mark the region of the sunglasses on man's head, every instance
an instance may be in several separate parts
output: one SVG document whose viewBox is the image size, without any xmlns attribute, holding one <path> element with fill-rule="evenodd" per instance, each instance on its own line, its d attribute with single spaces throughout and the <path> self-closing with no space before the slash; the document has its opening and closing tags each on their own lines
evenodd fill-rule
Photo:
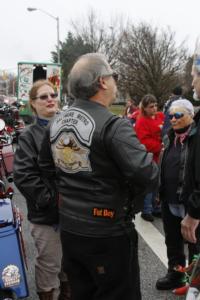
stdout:
<svg viewBox="0 0 200 300">
<path fill-rule="evenodd" d="M 119 74 L 115 72 L 107 74 L 100 76 L 103 77 L 107 77 L 112 76 L 116 83 L 117 81 L 118 83 L 119 75 Z"/>
<path fill-rule="evenodd" d="M 44 100 L 50 99 L 48 98 L 54 99 L 58 97 L 58 93 L 51 93 L 47 94 L 44 94 L 34 98 L 33 99 L 33 100 L 37 99 Z"/>
<path fill-rule="evenodd" d="M 173 114 L 169 114 L 169 119 L 172 120 L 173 118 L 178 119 L 182 118 L 184 115 L 185 114 L 181 112 L 177 112 Z"/>
<path fill-rule="evenodd" d="M 112 74 L 112 76 L 116 83 L 117 81 L 118 83 L 119 78 L 119 74 L 115 72 Z"/>
</svg>

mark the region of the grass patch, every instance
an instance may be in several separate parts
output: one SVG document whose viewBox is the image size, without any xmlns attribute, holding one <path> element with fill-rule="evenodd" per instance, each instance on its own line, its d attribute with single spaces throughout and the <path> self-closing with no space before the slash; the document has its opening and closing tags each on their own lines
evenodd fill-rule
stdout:
<svg viewBox="0 0 200 300">
<path fill-rule="evenodd" d="M 113 105 L 110 107 L 110 111 L 114 114 L 119 115 L 123 115 L 125 107 L 124 105 Z"/>
</svg>

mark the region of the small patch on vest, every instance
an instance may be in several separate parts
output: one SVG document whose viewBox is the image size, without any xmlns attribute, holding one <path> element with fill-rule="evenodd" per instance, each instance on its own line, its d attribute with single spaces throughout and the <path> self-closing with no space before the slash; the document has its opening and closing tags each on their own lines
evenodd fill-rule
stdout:
<svg viewBox="0 0 200 300">
<path fill-rule="evenodd" d="M 114 210 L 106 208 L 93 208 L 93 216 L 96 217 L 108 218 L 113 219 L 115 215 L 115 214 Z"/>
<path fill-rule="evenodd" d="M 97 273 L 100 274 L 105 274 L 105 270 L 104 266 L 97 266 Z"/>
</svg>

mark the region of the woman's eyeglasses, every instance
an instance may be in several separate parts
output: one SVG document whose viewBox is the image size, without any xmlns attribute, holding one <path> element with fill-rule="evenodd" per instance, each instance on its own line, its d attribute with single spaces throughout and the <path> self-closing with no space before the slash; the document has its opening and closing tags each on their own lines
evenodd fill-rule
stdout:
<svg viewBox="0 0 200 300">
<path fill-rule="evenodd" d="M 173 118 L 178 119 L 182 118 L 184 115 L 185 114 L 181 112 L 177 112 L 173 114 L 169 114 L 169 119 L 172 120 Z"/>
<path fill-rule="evenodd" d="M 48 94 L 44 94 L 34 98 L 32 100 L 40 99 L 41 100 L 48 100 L 49 98 L 54 99 L 58 97 L 58 93 L 50 93 Z"/>
</svg>

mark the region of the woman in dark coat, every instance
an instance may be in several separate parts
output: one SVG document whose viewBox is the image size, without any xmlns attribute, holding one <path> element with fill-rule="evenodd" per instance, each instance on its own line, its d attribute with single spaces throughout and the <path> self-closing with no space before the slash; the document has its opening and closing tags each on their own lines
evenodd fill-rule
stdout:
<svg viewBox="0 0 200 300">
<path fill-rule="evenodd" d="M 184 274 L 174 271 L 178 265 L 184 267 L 186 263 L 186 256 L 184 252 L 184 240 L 181 231 L 181 223 L 187 212 L 188 201 L 194 189 L 193 174 L 191 170 L 192 159 L 195 149 L 197 134 L 196 124 L 193 119 L 194 113 L 193 105 L 188 100 L 182 99 L 173 102 L 170 111 L 169 116 L 172 128 L 168 131 L 168 136 L 165 136 L 164 143 L 164 151 L 161 163 L 161 176 L 160 197 L 162 208 L 162 213 L 165 236 L 165 241 L 167 249 L 168 263 L 168 273 L 163 277 L 157 280 L 156 285 L 157 289 L 162 290 L 167 290 L 176 288 L 185 285 Z M 188 242 L 189 263 L 191 262 L 194 255 L 200 253 L 199 241 L 196 244 Z"/>
</svg>

